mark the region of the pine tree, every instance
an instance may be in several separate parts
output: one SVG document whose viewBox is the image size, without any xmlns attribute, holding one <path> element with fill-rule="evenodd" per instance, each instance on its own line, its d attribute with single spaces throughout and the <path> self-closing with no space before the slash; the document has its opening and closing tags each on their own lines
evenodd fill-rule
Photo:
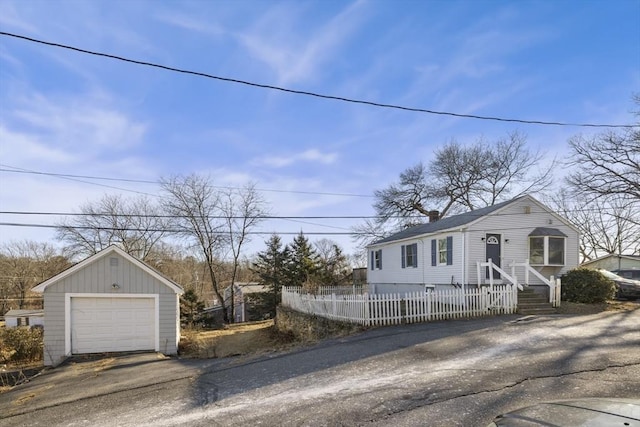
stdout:
<svg viewBox="0 0 640 427">
<path fill-rule="evenodd" d="M 290 246 L 291 256 L 291 262 L 289 265 L 289 284 L 293 286 L 304 286 L 312 290 L 317 286 L 318 275 L 320 268 L 318 255 L 302 232 L 296 236 Z"/>
<path fill-rule="evenodd" d="M 180 308 L 181 316 L 185 322 L 189 325 L 189 327 L 193 328 L 195 320 L 199 312 L 204 309 L 204 302 L 200 301 L 196 293 L 193 289 L 189 289 L 180 297 Z"/>
<path fill-rule="evenodd" d="M 288 269 L 290 261 L 290 253 L 288 247 L 284 247 L 280 237 L 274 234 L 266 243 L 267 247 L 264 251 L 257 254 L 257 259 L 253 264 L 252 271 L 257 274 L 261 283 L 269 290 L 265 294 L 262 303 L 263 309 L 269 313 L 273 318 L 276 313 L 276 307 L 280 303 L 282 286 L 288 284 Z"/>
</svg>

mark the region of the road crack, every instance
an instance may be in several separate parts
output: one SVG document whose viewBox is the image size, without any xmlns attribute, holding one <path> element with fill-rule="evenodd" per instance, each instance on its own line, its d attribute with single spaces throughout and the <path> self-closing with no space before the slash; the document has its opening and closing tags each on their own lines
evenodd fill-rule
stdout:
<svg viewBox="0 0 640 427">
<path fill-rule="evenodd" d="M 438 392 L 432 392 L 426 393 L 421 396 L 415 396 L 411 395 L 402 399 L 405 403 L 399 403 L 396 408 L 392 408 L 393 405 L 382 405 L 386 410 L 384 416 L 388 417 L 400 414 L 421 408 L 456 400 L 457 399 L 504 391 L 517 387 L 530 381 L 563 378 L 588 373 L 603 372 L 610 369 L 622 368 L 640 366 L 640 362 L 630 362 L 632 363 L 613 364 L 602 367 L 585 369 L 578 370 L 551 375 L 543 375 L 523 378 L 494 388 L 475 391 L 442 398 L 437 398 Z M 444 371 L 470 371 L 467 369 L 445 369 Z M 368 422 L 378 421 L 378 418 L 370 418 Z M 475 369 L 472 371 L 489 371 L 485 370 Z"/>
</svg>

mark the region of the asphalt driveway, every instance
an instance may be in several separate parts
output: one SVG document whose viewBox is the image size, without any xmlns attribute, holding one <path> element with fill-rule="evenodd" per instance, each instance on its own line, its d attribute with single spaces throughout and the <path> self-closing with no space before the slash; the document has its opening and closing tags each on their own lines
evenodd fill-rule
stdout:
<svg viewBox="0 0 640 427">
<path fill-rule="evenodd" d="M 253 359 L 232 358 L 197 361 L 143 354 L 96 360 L 78 361 L 46 372 L 32 381 L 0 396 L 0 426 L 39 425 L 318 425 L 485 425 L 497 414 L 538 401 L 589 396 L 640 398 L 640 310 L 624 312 L 607 312 L 585 316 L 496 317 L 381 328 L 288 353 L 273 354 Z"/>
</svg>

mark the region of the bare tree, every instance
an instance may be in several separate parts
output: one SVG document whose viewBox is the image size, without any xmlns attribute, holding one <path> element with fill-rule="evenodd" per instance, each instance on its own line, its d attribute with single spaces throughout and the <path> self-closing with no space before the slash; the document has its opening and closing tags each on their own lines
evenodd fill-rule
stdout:
<svg viewBox="0 0 640 427">
<path fill-rule="evenodd" d="M 464 146 L 455 141 L 450 142 L 435 152 L 435 157 L 426 167 L 422 162 L 400 173 L 400 180 L 386 188 L 374 192 L 375 199 L 374 208 L 379 219 L 373 223 L 367 224 L 354 230 L 360 236 L 359 241 L 368 240 L 367 230 L 387 230 L 390 223 L 394 230 L 424 222 L 424 217 L 437 210 L 442 218 L 451 213 L 475 209 L 492 205 L 500 201 L 529 193 L 536 193 L 545 190 L 552 182 L 553 163 L 547 167 L 542 167 L 544 156 L 542 152 L 528 150 L 526 146 L 526 138 L 518 132 L 513 132 L 504 137 L 492 142 L 481 139 L 471 146 Z"/>
<path fill-rule="evenodd" d="M 580 230 L 580 243 L 579 247 L 581 262 L 586 262 L 607 254 L 625 253 L 634 254 L 640 254 L 640 222 L 634 219 L 640 218 L 640 206 L 619 196 L 602 197 L 585 204 L 583 199 L 576 198 L 565 189 L 546 202 L 566 218 Z"/>
<path fill-rule="evenodd" d="M 567 187 L 554 200 L 564 215 L 581 229 L 581 255 L 585 261 L 607 254 L 640 254 L 640 122 L 635 126 L 616 131 L 609 131 L 591 136 L 576 135 L 568 141 L 573 153 L 566 164 L 572 170 L 566 179 Z M 640 106 L 640 98 L 637 94 L 634 98 L 636 105 Z M 636 118 L 640 118 L 640 112 L 635 112 Z"/>
<path fill-rule="evenodd" d="M 341 285 L 348 284 L 350 276 L 351 270 L 347 257 L 343 253 L 342 248 L 334 241 L 324 238 L 314 242 L 315 251 L 318 255 L 319 267 L 319 275 L 322 283 L 328 285 Z"/>
<path fill-rule="evenodd" d="M 222 304 L 224 322 L 234 321 L 225 304 L 223 278 L 227 269 L 226 260 L 231 253 L 232 262 L 231 274 L 232 286 L 238 271 L 242 247 L 248 240 L 250 230 L 258 224 L 265 212 L 264 203 L 254 187 L 250 185 L 244 189 L 223 191 L 216 189 L 208 178 L 193 174 L 186 177 L 173 177 L 161 180 L 161 185 L 167 196 L 163 200 L 164 207 L 173 219 L 172 230 L 190 242 L 202 258 L 206 267 L 214 294 Z"/>
<path fill-rule="evenodd" d="M 224 218 L 228 237 L 229 249 L 232 263 L 230 292 L 231 308 L 230 318 L 235 320 L 235 285 L 240 265 L 240 258 L 244 244 L 250 241 L 250 231 L 264 220 L 264 216 L 267 214 L 266 203 L 262 197 L 256 190 L 254 184 L 250 184 L 240 189 L 228 189 L 222 193 L 221 208 L 221 213 Z"/>
<path fill-rule="evenodd" d="M 109 246 L 115 244 L 119 246 L 126 252 L 145 261 L 159 241 L 166 235 L 167 219 L 160 215 L 158 207 L 145 197 L 140 197 L 133 199 L 125 199 L 118 195 L 106 195 L 97 202 L 88 202 L 80 208 L 80 214 L 64 221 L 58 227 L 57 236 L 67 244 L 67 250 L 74 256 L 80 255 L 85 256 L 92 255 Z"/>
<path fill-rule="evenodd" d="M 69 266 L 69 262 L 56 248 L 49 244 L 26 240 L 24 241 L 14 241 L 4 244 L 0 249 L 0 270 L 3 274 L 0 278 L 0 294 L 2 298 L 0 311 L 5 312 L 9 306 L 8 300 L 16 300 L 19 309 L 24 309 L 28 294 L 33 286 L 60 272 Z"/>
<path fill-rule="evenodd" d="M 569 140 L 569 144 L 573 152 L 569 165 L 573 167 L 573 171 L 567 178 L 567 184 L 577 192 L 588 195 L 591 199 L 612 195 L 620 195 L 640 202 L 640 122 L 637 127 L 620 132 L 611 131 L 590 137 L 578 135 Z"/>
</svg>

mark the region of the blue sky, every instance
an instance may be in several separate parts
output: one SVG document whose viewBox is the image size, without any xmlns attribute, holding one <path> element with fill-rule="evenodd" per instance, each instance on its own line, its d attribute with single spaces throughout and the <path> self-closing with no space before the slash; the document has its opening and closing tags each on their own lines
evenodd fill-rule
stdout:
<svg viewBox="0 0 640 427">
<path fill-rule="evenodd" d="M 18 1 L 0 0 L 0 31 L 212 75 L 328 95 L 463 114 L 561 122 L 626 124 L 633 123 L 631 94 L 640 91 L 640 1 L 384 1 Z M 386 187 L 407 167 L 432 158 L 434 149 L 453 139 L 470 144 L 480 137 L 492 139 L 517 130 L 527 135 L 529 149 L 545 151 L 548 160 L 566 155 L 569 136 L 598 132 L 590 128 L 541 126 L 459 118 L 380 108 L 303 96 L 160 70 L 0 36 L 0 168 L 150 181 L 174 174 L 209 174 L 217 186 L 240 186 L 253 181 L 269 202 L 273 216 L 372 216 L 372 191 Z M 0 171 L 0 211 L 69 212 L 108 193 L 135 196 L 134 191 L 157 195 L 160 189 L 155 184 L 90 180 L 116 189 L 48 176 Z M 260 232 L 346 232 L 358 219 L 270 220 L 260 227 Z M 0 244 L 13 240 L 53 241 L 54 230 L 0 226 Z M 55 223 L 55 218 L 0 214 L 0 222 Z M 330 237 L 351 253 L 353 246 L 348 235 L 310 236 L 311 240 Z M 261 250 L 266 236 L 255 236 L 251 251 Z"/>
</svg>

